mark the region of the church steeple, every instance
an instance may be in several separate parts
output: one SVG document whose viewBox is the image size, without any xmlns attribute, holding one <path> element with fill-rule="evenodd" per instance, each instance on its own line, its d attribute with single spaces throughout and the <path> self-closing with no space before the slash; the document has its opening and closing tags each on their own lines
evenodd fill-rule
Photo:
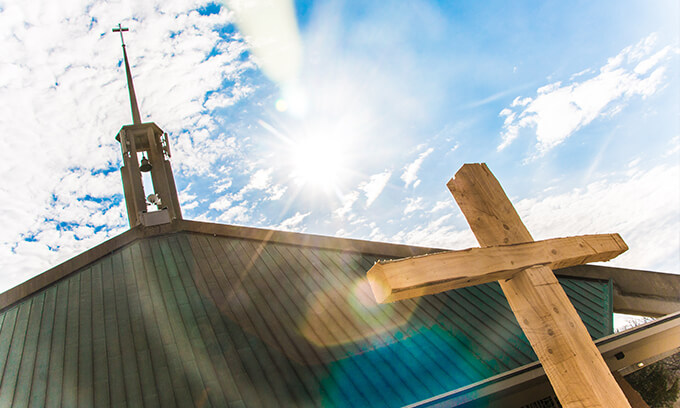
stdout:
<svg viewBox="0 0 680 408">
<path fill-rule="evenodd" d="M 121 144 L 124 165 L 120 168 L 123 185 L 130 227 L 141 224 L 147 226 L 163 224 L 182 218 L 178 197 L 170 162 L 170 149 L 168 135 L 164 132 L 153 122 L 142 123 L 123 37 L 123 32 L 129 30 L 120 25 L 112 31 L 120 32 L 133 121 L 132 125 L 123 126 L 116 137 Z M 141 172 L 150 172 L 152 181 L 153 193 L 146 197 Z M 152 211 L 146 210 L 148 205 L 155 205 L 158 210 Z"/>
</svg>

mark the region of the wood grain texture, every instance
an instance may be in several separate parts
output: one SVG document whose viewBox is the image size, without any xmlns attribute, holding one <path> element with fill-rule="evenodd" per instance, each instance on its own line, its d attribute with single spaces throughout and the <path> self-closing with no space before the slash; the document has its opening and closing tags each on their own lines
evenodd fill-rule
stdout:
<svg viewBox="0 0 680 408">
<path fill-rule="evenodd" d="M 551 268 L 559 268 L 609 260 L 629 249 L 617 233 L 561 238 L 519 244 L 451 251 L 413 257 L 391 261 L 378 261 L 366 274 L 377 301 L 383 303 L 427 295 L 464 287 L 510 278 L 520 271 L 534 266 L 545 265 Z"/>
<path fill-rule="evenodd" d="M 563 407 L 631 407 L 610 372 L 569 300 L 549 267 L 537 266 L 515 274 L 512 279 L 499 282 L 517 319 L 538 357 Z M 485 164 L 465 164 L 447 185 L 463 212 L 481 246 L 488 246 L 534 241 L 498 182 Z"/>
</svg>

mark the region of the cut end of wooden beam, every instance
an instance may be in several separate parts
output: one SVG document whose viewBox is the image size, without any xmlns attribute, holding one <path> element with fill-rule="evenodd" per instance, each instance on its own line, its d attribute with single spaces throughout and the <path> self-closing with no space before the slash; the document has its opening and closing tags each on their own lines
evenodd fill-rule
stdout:
<svg viewBox="0 0 680 408">
<path fill-rule="evenodd" d="M 481 247 L 527 242 L 532 242 L 533 238 L 522 222 L 518 214 L 499 183 L 485 163 L 468 163 L 461 167 L 447 184 L 449 189 L 472 229 Z M 487 214 L 494 214 L 494 217 L 486 217 Z"/>
<path fill-rule="evenodd" d="M 382 267 L 380 263 L 376 262 L 367 273 L 367 278 L 377 303 L 387 303 L 393 300 L 388 300 L 392 292 L 391 288 L 386 278 Z"/>
<path fill-rule="evenodd" d="M 489 169 L 486 163 L 465 163 L 455 174 L 453 178 L 451 178 L 447 184 L 447 186 L 450 190 L 455 189 L 456 185 L 456 179 L 460 175 L 466 177 L 470 173 L 485 173 L 490 176 L 495 178 Z"/>
<path fill-rule="evenodd" d="M 622 253 L 628 250 L 629 248 L 625 242 L 622 238 L 618 233 L 613 233 L 612 236 L 614 240 L 620 247 L 622 251 Z"/>
</svg>

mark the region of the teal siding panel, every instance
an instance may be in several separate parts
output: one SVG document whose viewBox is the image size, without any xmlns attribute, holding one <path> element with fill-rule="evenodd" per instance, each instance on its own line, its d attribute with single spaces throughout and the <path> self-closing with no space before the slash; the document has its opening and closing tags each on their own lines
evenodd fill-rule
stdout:
<svg viewBox="0 0 680 408">
<path fill-rule="evenodd" d="M 13 407 L 18 407 L 20 408 L 28 406 L 37 351 L 40 325 L 42 318 L 43 307 L 45 296 L 44 292 L 34 297 L 31 306 L 22 355 L 13 403 Z"/>
<path fill-rule="evenodd" d="M 170 319 L 172 331 L 180 357 L 184 363 L 190 390 L 194 402 L 208 405 L 216 403 L 217 395 L 212 393 L 208 384 L 212 384 L 210 369 L 204 364 L 205 355 L 203 351 L 204 345 L 201 340 L 196 320 L 189 305 L 185 304 L 180 308 L 177 304 L 174 297 L 164 297 L 163 301 Z M 157 273 L 150 282 L 159 294 L 161 289 Z"/>
<path fill-rule="evenodd" d="M 386 348 L 390 348 L 401 357 L 397 359 L 388 356 L 383 358 L 384 364 L 402 380 L 403 385 L 408 387 L 412 394 L 405 398 L 415 398 L 422 392 L 432 393 L 437 387 L 437 382 L 432 380 L 426 381 L 427 375 L 413 376 L 413 364 L 424 364 L 423 357 L 415 347 L 403 347 L 401 342 L 395 341 L 395 330 L 384 331 L 380 329 L 378 307 L 364 309 L 365 313 L 357 313 L 360 317 L 360 327 L 369 327 L 373 329 L 372 336 L 382 342 Z M 365 272 L 360 268 L 352 268 L 348 265 L 337 260 L 337 251 L 323 250 L 316 254 L 311 249 L 306 249 L 308 259 L 317 257 L 326 270 L 343 270 L 344 274 L 332 275 L 342 277 L 343 291 L 350 300 L 363 288 L 364 292 L 361 296 L 364 300 L 370 295 L 365 284 Z M 399 326 L 399 321 L 406 321 L 405 308 L 394 307 L 394 314 L 387 314 L 386 318 L 392 325 Z M 361 345 L 362 350 L 368 345 Z"/>
<path fill-rule="evenodd" d="M 68 280 L 69 291 L 66 322 L 66 331 L 64 351 L 63 385 L 62 392 L 62 406 L 73 407 L 77 405 L 78 364 L 79 324 L 79 311 L 80 306 L 79 302 L 80 282 L 81 274 L 77 274 Z"/>
<path fill-rule="evenodd" d="M 261 336 L 266 337 L 265 342 L 274 347 L 278 347 L 279 340 L 275 335 L 273 329 L 268 326 L 267 314 L 271 312 L 268 305 L 263 303 L 263 300 L 255 298 L 257 293 L 249 292 L 250 287 L 248 278 L 252 264 L 244 268 L 236 268 L 236 273 L 225 275 L 226 279 L 221 279 L 221 274 L 215 274 L 215 269 L 219 269 L 215 259 L 210 253 L 209 244 L 197 236 L 188 236 L 188 242 L 194 253 L 199 254 L 195 259 L 202 271 L 207 287 L 204 295 L 208 295 L 216 290 L 225 291 L 221 293 L 235 293 L 239 304 L 244 310 L 246 314 L 252 312 L 246 327 L 253 327 Z M 264 355 L 270 360 L 264 366 L 269 368 L 264 371 L 276 399 L 270 403 L 278 405 L 286 401 L 293 401 L 289 391 L 281 381 L 277 381 L 277 377 L 283 378 L 285 371 L 282 371 L 276 360 L 272 360 L 269 354 Z M 238 261 L 235 257 L 229 260 L 229 268 L 233 268 L 232 261 L 238 265 Z M 262 307 L 254 308 L 253 306 L 262 302 Z"/>
<path fill-rule="evenodd" d="M 320 324 L 309 327 L 301 327 L 306 318 L 307 314 L 314 310 L 316 298 L 312 294 L 314 293 L 313 286 L 303 282 L 303 278 L 299 276 L 298 270 L 290 265 L 279 252 L 274 245 L 267 245 L 261 253 L 264 262 L 269 265 L 269 270 L 278 272 L 278 276 L 272 276 L 279 284 L 284 293 L 288 294 L 290 301 L 296 308 L 291 317 L 295 322 L 295 327 L 299 329 L 299 334 L 308 338 L 319 339 L 325 334 L 335 343 L 340 343 L 326 321 L 321 320 Z M 333 395 L 341 400 L 350 402 L 354 406 L 370 406 L 370 402 L 360 393 L 354 393 L 344 394 L 331 384 L 340 378 L 337 372 L 328 369 L 324 362 L 342 358 L 345 354 L 341 354 L 337 347 L 316 347 L 309 345 L 318 360 L 318 369 L 313 372 L 320 383 L 317 388 L 318 396 L 325 404 L 331 405 L 333 400 L 329 396 Z"/>
<path fill-rule="evenodd" d="M 134 245 L 129 247 L 129 251 L 123 253 L 127 255 L 125 262 L 125 272 L 124 276 L 130 319 L 130 325 L 132 332 L 132 339 L 134 343 L 134 352 L 138 366 L 141 390 L 145 407 L 151 407 L 158 406 L 161 391 L 156 386 L 156 378 L 154 369 L 152 365 L 147 339 L 146 321 L 150 320 L 149 317 L 144 315 L 142 309 L 140 292 L 138 287 L 140 279 L 138 274 L 140 270 L 145 268 L 146 260 L 141 252 L 140 248 L 143 242 L 139 242 Z"/>
<path fill-rule="evenodd" d="M 18 310 L 16 317 L 16 321 L 9 345 L 8 355 L 0 384 L 0 406 L 12 406 L 18 383 L 18 375 L 23 355 L 27 327 L 33 302 L 33 297 L 17 306 Z"/>
<path fill-rule="evenodd" d="M 93 358 L 92 362 L 94 370 L 93 377 L 93 396 L 95 405 L 99 407 L 106 408 L 110 407 L 109 379 L 108 372 L 109 372 L 107 351 L 106 344 L 106 329 L 105 325 L 106 321 L 104 310 L 103 281 L 102 271 L 103 267 L 102 262 L 99 262 L 92 267 L 92 330 L 92 348 Z"/>
<path fill-rule="evenodd" d="M 78 406 L 84 407 L 89 406 L 94 406 L 94 384 L 92 330 L 92 287 L 91 283 L 92 267 L 81 274 L 79 300 L 79 316 L 78 357 Z"/>
<path fill-rule="evenodd" d="M 249 278 L 250 285 L 254 285 L 270 305 L 273 310 L 280 310 L 285 312 L 276 313 L 278 319 L 281 323 L 278 328 L 277 337 L 290 345 L 287 347 L 294 347 L 295 353 L 301 358 L 300 362 L 306 365 L 319 361 L 318 356 L 308 344 L 299 340 L 300 335 L 286 329 L 296 325 L 294 318 L 300 312 L 292 301 L 285 296 L 285 292 L 278 290 L 278 284 L 271 280 L 272 274 L 261 255 L 263 251 L 259 251 L 260 255 L 251 268 Z M 293 363 L 283 358 L 280 353 L 272 354 L 272 358 L 278 360 L 277 366 L 288 376 L 286 383 L 292 397 L 291 401 L 297 405 L 304 404 L 317 394 L 315 381 L 311 378 L 310 374 L 302 365 Z M 232 246 L 227 248 L 237 253 L 252 253 L 254 248 L 250 247 L 250 243 L 232 242 Z M 224 248 L 217 242 L 211 242 L 211 247 L 213 254 L 217 255 L 218 264 L 224 264 L 218 260 L 226 260 Z M 245 261 L 241 257 L 241 263 Z"/>
<path fill-rule="evenodd" d="M 158 272 L 155 267 L 147 266 L 149 270 L 147 281 L 150 297 L 163 340 L 164 347 L 169 351 L 167 358 L 174 361 L 171 367 L 171 376 L 183 377 L 181 387 L 182 393 L 185 387 L 189 395 L 179 395 L 178 399 L 186 400 L 187 396 L 191 401 L 191 407 L 198 403 L 209 404 L 205 391 L 205 387 L 196 363 L 194 353 L 185 324 L 175 301 L 174 297 L 164 297 L 158 278 Z M 190 329 L 193 322 L 188 322 Z"/>
<path fill-rule="evenodd" d="M 271 295 L 266 294 L 267 297 L 274 297 L 280 300 L 277 307 L 287 310 L 287 317 L 291 323 L 293 331 L 291 335 L 295 337 L 295 341 L 305 346 L 304 354 L 308 356 L 308 360 L 313 364 L 317 364 L 333 358 L 325 348 L 314 347 L 312 343 L 304 339 L 305 333 L 301 331 L 296 332 L 293 330 L 299 328 L 301 323 L 306 321 L 307 315 L 313 307 L 303 290 L 295 286 L 291 277 L 295 272 L 284 262 L 276 254 L 269 245 L 260 252 L 260 258 L 266 268 L 262 270 L 262 279 L 268 282 L 268 291 Z M 329 404 L 328 395 L 333 391 L 326 386 L 322 380 L 333 374 L 323 365 L 319 364 L 320 370 L 315 370 L 309 375 L 305 375 L 303 370 L 298 369 L 308 391 L 313 401 L 323 399 Z M 360 397 L 351 393 L 340 396 L 344 400 L 356 405 L 364 405 L 368 403 Z M 330 332 L 328 325 L 322 325 L 313 328 L 309 328 L 308 333 L 314 338 L 321 338 L 321 332 Z M 248 251 L 253 243 L 241 242 L 244 250 Z"/>
<path fill-rule="evenodd" d="M 593 339 L 600 338 L 613 333 L 613 308 L 612 304 L 613 294 L 613 285 L 611 281 L 606 281 L 586 280 L 571 278 L 561 278 L 559 280 L 567 295 L 575 306 L 578 313 Z"/>
<path fill-rule="evenodd" d="M 162 258 L 167 269 L 168 275 L 171 279 L 171 284 L 173 288 L 173 292 L 178 305 L 184 305 L 191 304 L 192 301 L 200 303 L 199 297 L 195 289 L 195 284 L 191 278 L 183 275 L 182 271 L 186 271 L 186 265 L 178 248 L 171 248 L 169 238 L 165 238 L 153 244 L 158 244 L 160 253 L 155 256 L 158 261 Z M 175 388 L 175 395 L 179 406 L 187 406 L 187 401 L 191 401 L 191 396 L 188 384 L 179 365 L 175 363 L 176 348 L 173 344 L 174 353 L 167 353 L 167 357 L 168 365 L 172 374 L 171 379 Z M 160 316 L 156 317 L 160 320 Z"/>
<path fill-rule="evenodd" d="M 54 325 L 56 299 L 57 291 L 55 286 L 44 292 L 45 296 L 37 348 L 36 355 L 35 367 L 31 384 L 29 406 L 41 407 L 46 405 L 46 390 L 50 357 L 50 350 Z"/>
<path fill-rule="evenodd" d="M 9 357 L 10 347 L 17 320 L 17 316 L 19 309 L 18 305 L 8 310 L 3 313 L 3 323 L 0 329 L 0 393 L 3 389 L 2 384 L 5 381 L 7 364 Z M 8 391 L 11 387 L 6 386 Z M 0 400 L 2 400 L 1 396 Z"/>
<path fill-rule="evenodd" d="M 127 396 L 125 388 L 124 373 L 118 323 L 117 308 L 117 301 L 114 282 L 118 277 L 114 270 L 113 255 L 103 260 L 102 265 L 102 290 L 104 321 L 104 334 L 106 342 L 106 350 L 109 386 L 110 403 L 112 407 L 120 407 L 125 405 L 127 401 Z"/>
<path fill-rule="evenodd" d="M 281 245 L 274 245 L 286 262 L 290 263 L 292 268 L 298 271 L 298 277 L 302 282 L 300 287 L 306 293 L 311 303 L 308 307 L 312 318 L 318 313 L 324 318 L 320 319 L 322 324 L 308 324 L 305 329 L 310 326 L 321 331 L 324 337 L 316 339 L 317 344 L 328 346 L 329 351 L 333 352 L 335 361 L 343 360 L 362 352 L 348 341 L 357 336 L 356 329 L 350 325 L 351 318 L 337 308 L 327 288 L 329 283 L 323 279 L 323 272 L 316 269 L 308 263 L 300 253 L 289 251 L 299 249 Z M 374 366 L 360 366 L 361 362 L 350 359 L 341 368 L 340 373 L 336 374 L 340 378 L 346 379 L 346 383 L 354 385 L 354 389 L 362 396 L 368 406 L 378 405 L 379 399 L 370 398 L 381 393 L 393 395 L 396 390 L 384 387 L 383 380 Z M 330 370 L 334 371 L 335 367 Z"/>
<path fill-rule="evenodd" d="M 50 351 L 46 397 L 46 407 L 56 407 L 61 406 L 62 394 L 63 387 L 65 348 L 67 332 L 67 322 L 69 291 L 69 280 L 64 280 L 47 290 L 56 290 L 56 294 L 54 316 L 54 322 L 52 338 L 52 342 L 50 346 Z"/>
<path fill-rule="evenodd" d="M 232 280 L 229 280 L 225 272 L 231 270 L 231 263 L 227 260 L 217 265 L 210 265 L 206 262 L 197 262 L 194 256 L 205 257 L 203 249 L 197 248 L 199 244 L 195 241 L 183 240 L 186 255 L 194 266 L 193 270 L 197 272 L 201 270 L 205 273 L 196 273 L 197 283 L 197 289 L 200 293 L 201 304 L 211 313 L 211 321 L 217 321 L 217 332 L 236 334 L 236 338 L 224 337 L 234 342 L 238 348 L 234 354 L 234 350 L 228 343 L 224 347 L 233 353 L 228 355 L 227 359 L 233 361 L 237 355 L 237 359 L 243 362 L 243 369 L 250 381 L 254 382 L 258 388 L 265 390 L 266 394 L 257 396 L 256 400 L 265 405 L 277 404 L 273 386 L 267 378 L 267 372 L 262 368 L 275 367 L 268 354 L 257 355 L 252 352 L 251 334 L 256 330 L 252 320 L 260 318 L 249 315 L 241 301 L 242 297 L 237 296 L 235 292 L 240 291 L 242 287 L 232 287 Z M 224 329 L 224 320 L 215 318 L 215 308 L 234 323 L 230 325 L 234 329 Z M 241 391 L 244 395 L 256 391 L 247 386 Z"/>
<path fill-rule="evenodd" d="M 139 375 L 140 371 L 138 366 L 131 326 L 128 301 L 127 286 L 125 280 L 125 274 L 130 273 L 131 261 L 129 257 L 130 245 L 112 256 L 112 267 L 113 287 L 115 299 L 118 334 L 120 349 L 120 356 L 123 372 L 123 381 L 125 389 L 126 400 L 126 404 L 130 406 L 143 406 L 142 392 Z"/>
<path fill-rule="evenodd" d="M 147 346 L 150 353 L 151 364 L 155 382 L 159 402 L 161 407 L 170 407 L 177 406 L 175 394 L 179 392 L 188 394 L 188 390 L 184 384 L 178 386 L 183 387 L 181 391 L 177 390 L 173 390 L 173 384 L 169 372 L 167 360 L 167 352 L 163 347 L 163 342 L 158 329 L 157 314 L 153 307 L 147 282 L 149 273 L 162 265 L 162 259 L 157 260 L 153 257 L 146 257 L 144 263 L 135 268 L 135 277 L 138 287 L 140 311 L 143 328 L 146 334 Z M 149 242 L 145 241 L 140 243 L 146 252 L 151 250 L 148 248 Z"/>
</svg>

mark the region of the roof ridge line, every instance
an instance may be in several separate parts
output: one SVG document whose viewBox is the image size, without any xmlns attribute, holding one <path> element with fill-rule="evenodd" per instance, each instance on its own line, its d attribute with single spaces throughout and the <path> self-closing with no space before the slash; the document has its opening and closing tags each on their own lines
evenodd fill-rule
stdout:
<svg viewBox="0 0 680 408">
<path fill-rule="evenodd" d="M 138 225 L 95 246 L 67 260 L 0 294 L 0 312 L 32 294 L 37 292 L 117 250 L 139 239 L 181 232 L 188 232 L 271 242 L 324 249 L 339 250 L 391 257 L 405 257 L 441 250 L 430 248 L 328 236 L 251 227 L 186 220 L 175 220 L 171 223 L 152 226 Z"/>
</svg>

